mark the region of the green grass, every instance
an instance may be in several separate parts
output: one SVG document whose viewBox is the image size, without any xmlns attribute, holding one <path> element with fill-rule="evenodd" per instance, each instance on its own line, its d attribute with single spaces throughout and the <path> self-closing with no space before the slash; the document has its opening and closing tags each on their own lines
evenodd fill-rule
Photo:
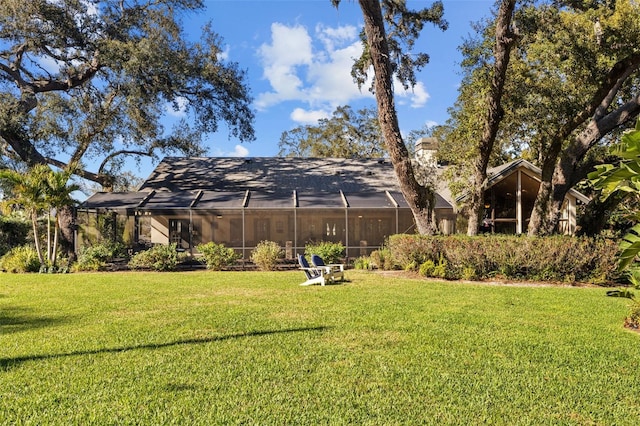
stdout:
<svg viewBox="0 0 640 426">
<path fill-rule="evenodd" d="M 422 281 L 351 270 L 346 285 L 299 287 L 303 274 L 296 272 L 246 272 L 132 273 L 49 275 L 0 275 L 0 424 L 386 424 L 636 424 L 640 414 L 640 335 L 624 330 L 621 324 L 628 311 L 628 300 L 605 297 L 604 288 L 519 287 Z"/>
</svg>

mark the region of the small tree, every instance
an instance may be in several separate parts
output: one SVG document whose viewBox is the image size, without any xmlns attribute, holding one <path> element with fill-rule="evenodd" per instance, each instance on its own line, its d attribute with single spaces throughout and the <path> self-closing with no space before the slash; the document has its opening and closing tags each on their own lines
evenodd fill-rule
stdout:
<svg viewBox="0 0 640 426">
<path fill-rule="evenodd" d="M 0 170 L 0 177 L 8 186 L 10 194 L 2 203 L 5 210 L 23 209 L 31 219 L 33 230 L 35 246 L 41 266 L 54 266 L 57 259 L 58 239 L 60 224 L 60 216 L 58 212 L 62 209 L 73 204 L 71 193 L 79 188 L 76 184 L 68 184 L 71 173 L 65 171 L 55 172 L 45 165 L 39 164 L 30 169 L 25 174 L 14 170 Z M 46 211 L 49 225 L 51 216 L 54 216 L 54 228 L 53 235 L 47 231 L 47 252 L 45 256 L 40 245 L 40 237 L 38 229 L 38 220 L 40 215 Z"/>
</svg>

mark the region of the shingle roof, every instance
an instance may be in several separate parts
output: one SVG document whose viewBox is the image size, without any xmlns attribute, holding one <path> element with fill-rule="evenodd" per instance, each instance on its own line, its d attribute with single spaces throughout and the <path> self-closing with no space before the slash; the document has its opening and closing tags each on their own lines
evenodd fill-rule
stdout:
<svg viewBox="0 0 640 426">
<path fill-rule="evenodd" d="M 376 158 L 362 159 L 325 158 L 264 157 L 248 158 L 221 157 L 165 157 L 139 189 L 146 191 L 152 190 L 163 191 L 257 191 L 287 197 L 294 191 L 301 193 L 335 193 L 366 194 L 390 192 L 400 194 L 399 184 L 392 163 L 387 159 Z M 436 208 L 451 208 L 450 203 L 442 196 L 436 195 Z"/>
<path fill-rule="evenodd" d="M 150 189 L 174 191 L 203 190 L 232 191 L 258 190 L 275 193 L 289 193 L 294 190 L 332 192 L 341 190 L 347 192 L 364 192 L 385 190 L 398 187 L 392 165 L 388 160 L 376 159 L 301 158 L 263 157 L 259 158 L 197 157 L 166 157 L 156 168 L 142 186 L 141 191 Z"/>
<path fill-rule="evenodd" d="M 165 157 L 141 186 L 139 194 L 150 194 L 146 200 L 136 206 L 140 209 L 166 208 L 171 209 L 194 207 L 207 209 L 224 205 L 242 207 L 247 200 L 249 207 L 257 208 L 276 207 L 288 207 L 297 202 L 297 206 L 302 208 L 325 207 L 345 207 L 345 202 L 352 207 L 408 207 L 401 194 L 393 166 L 387 159 L 295 158 L 271 157 L 249 158 L 221 157 Z M 86 201 L 84 208 L 94 208 L 94 201 L 102 201 L 101 208 L 112 209 L 121 208 L 119 196 L 98 193 Z M 435 208 L 452 209 L 451 204 L 437 193 Z"/>
</svg>

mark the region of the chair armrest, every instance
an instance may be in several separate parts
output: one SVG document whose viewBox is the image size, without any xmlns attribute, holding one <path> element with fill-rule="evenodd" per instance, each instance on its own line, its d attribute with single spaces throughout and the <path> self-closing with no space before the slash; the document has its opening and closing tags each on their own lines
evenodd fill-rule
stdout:
<svg viewBox="0 0 640 426">
<path fill-rule="evenodd" d="M 330 265 L 326 265 L 326 266 L 334 268 L 339 268 L 340 271 L 344 271 L 344 264 L 328 264 Z"/>
</svg>

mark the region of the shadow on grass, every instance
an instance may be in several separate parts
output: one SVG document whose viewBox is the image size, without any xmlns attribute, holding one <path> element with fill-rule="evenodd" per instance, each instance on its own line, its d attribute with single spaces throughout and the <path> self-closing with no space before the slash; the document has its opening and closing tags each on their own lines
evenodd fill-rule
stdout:
<svg viewBox="0 0 640 426">
<path fill-rule="evenodd" d="M 163 343 L 156 343 L 109 348 L 54 354 L 31 355 L 11 358 L 0 358 L 0 369 L 6 371 L 13 367 L 17 366 L 24 362 L 77 356 L 101 354 L 112 353 L 119 353 L 127 351 L 145 349 L 158 349 L 182 345 L 202 344 L 222 341 L 240 338 L 261 336 L 284 333 L 295 333 L 313 331 L 323 331 L 329 328 L 325 326 L 308 327 L 288 329 L 256 331 L 206 338 L 186 339 Z"/>
<path fill-rule="evenodd" d="M 21 308 L 5 308 L 0 309 L 0 335 L 4 335 L 17 332 L 56 325 L 66 321 L 70 318 L 67 317 L 44 317 L 31 315 L 27 309 Z"/>
</svg>

